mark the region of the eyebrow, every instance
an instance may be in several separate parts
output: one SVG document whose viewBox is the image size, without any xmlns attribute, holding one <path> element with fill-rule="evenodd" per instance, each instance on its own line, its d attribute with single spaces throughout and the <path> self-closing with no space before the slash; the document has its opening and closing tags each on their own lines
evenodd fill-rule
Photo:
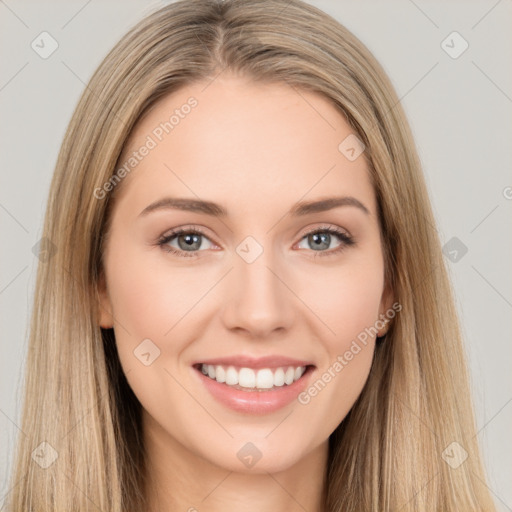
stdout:
<svg viewBox="0 0 512 512">
<path fill-rule="evenodd" d="M 144 216 L 152 212 L 160 210 L 173 209 L 205 214 L 211 216 L 224 218 L 228 216 L 228 211 L 219 204 L 209 201 L 185 198 L 166 197 L 149 204 L 139 215 L 139 217 Z M 304 216 L 309 214 L 327 211 L 338 207 L 347 206 L 352 206 L 357 208 L 369 215 L 370 213 L 367 207 L 357 199 L 351 196 L 344 196 L 340 197 L 329 197 L 314 201 L 304 201 L 296 203 L 290 210 L 290 214 L 294 217 Z"/>
</svg>

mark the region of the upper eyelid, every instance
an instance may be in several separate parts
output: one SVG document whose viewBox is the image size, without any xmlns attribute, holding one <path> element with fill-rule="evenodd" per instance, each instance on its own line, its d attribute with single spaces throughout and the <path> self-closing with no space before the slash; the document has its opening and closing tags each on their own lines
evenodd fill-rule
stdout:
<svg viewBox="0 0 512 512">
<path fill-rule="evenodd" d="M 180 227 L 171 229 L 163 233 L 159 238 L 163 238 L 174 235 L 179 234 L 191 232 L 197 232 L 207 237 L 210 236 L 205 229 L 199 226 L 193 225 L 188 226 Z M 322 230 L 328 230 L 330 229 L 344 232 L 349 236 L 351 236 L 350 232 L 345 228 L 333 224 L 327 223 L 322 224 L 322 225 L 310 228 L 306 228 L 302 235 L 302 237 L 314 232 Z"/>
<path fill-rule="evenodd" d="M 323 225 L 312 228 L 306 230 L 302 236 L 306 236 L 311 233 L 313 233 L 319 231 L 327 230 L 331 230 L 339 232 L 343 232 L 345 234 L 350 237 L 352 236 L 350 232 L 345 228 L 343 228 L 334 224 L 323 224 Z"/>
<path fill-rule="evenodd" d="M 195 232 L 205 237 L 213 244 L 219 246 L 220 244 L 211 239 L 210 235 L 205 230 L 199 226 L 193 225 L 188 225 L 190 226 L 179 227 L 169 231 L 160 236 L 158 240 L 161 241 L 169 238 L 173 239 L 182 234 L 193 233 Z M 306 231 L 302 232 L 298 241 L 302 241 L 307 236 L 313 233 L 331 230 L 337 232 L 340 236 L 344 235 L 348 238 L 352 239 L 353 237 L 349 231 L 345 228 L 343 228 L 334 224 L 324 223 L 322 225 L 310 228 L 306 228 Z M 193 252 L 203 252 L 201 251 L 190 251 Z"/>
</svg>

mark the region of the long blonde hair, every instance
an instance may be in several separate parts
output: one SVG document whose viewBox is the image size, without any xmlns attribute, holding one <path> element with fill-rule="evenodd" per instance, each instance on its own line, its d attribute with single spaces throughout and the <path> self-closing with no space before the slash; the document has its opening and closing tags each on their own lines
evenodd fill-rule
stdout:
<svg viewBox="0 0 512 512">
<path fill-rule="evenodd" d="M 477 442 L 465 360 L 454 302 L 417 153 L 404 113 L 387 75 L 365 46 L 333 18 L 300 0 L 184 0 L 167 5 L 142 20 L 126 34 L 102 62 L 85 89 L 65 135 L 50 190 L 43 234 L 55 247 L 54 255 L 39 262 L 30 334 L 21 429 L 25 434 L 18 441 L 7 511 L 85 511 L 95 508 L 112 512 L 144 510 L 144 454 L 140 417 L 141 406 L 126 382 L 118 360 L 113 331 L 99 328 L 97 284 L 102 271 L 102 251 L 113 201 L 111 192 L 101 199 L 94 193 L 113 177 L 122 150 L 135 124 L 158 99 L 192 82 L 210 80 L 225 69 L 258 81 L 285 82 L 297 89 L 323 94 L 344 115 L 366 147 L 365 152 L 378 202 L 387 280 L 402 307 L 383 343 L 377 345 L 370 376 L 354 407 L 329 439 L 329 455 L 324 507 L 327 512 L 372 511 L 495 511 L 487 488 Z M 455 454 L 461 463 L 467 451 L 468 457 L 460 465 L 448 463 Z M 47 463 L 38 465 L 36 446 Z"/>
</svg>

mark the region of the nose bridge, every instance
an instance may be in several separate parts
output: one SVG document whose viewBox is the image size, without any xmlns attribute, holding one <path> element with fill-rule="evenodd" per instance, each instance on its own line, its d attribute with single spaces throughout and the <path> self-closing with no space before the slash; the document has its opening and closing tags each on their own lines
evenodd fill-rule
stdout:
<svg viewBox="0 0 512 512">
<path fill-rule="evenodd" d="M 231 328 L 238 327 L 251 331 L 260 335 L 267 334 L 273 330 L 289 326 L 292 320 L 292 306 L 290 302 L 290 292 L 281 280 L 286 281 L 278 269 L 283 267 L 276 261 L 275 251 L 270 247 L 264 246 L 252 237 L 247 237 L 237 248 L 234 257 L 234 267 L 228 287 L 224 311 L 226 324 Z"/>
</svg>

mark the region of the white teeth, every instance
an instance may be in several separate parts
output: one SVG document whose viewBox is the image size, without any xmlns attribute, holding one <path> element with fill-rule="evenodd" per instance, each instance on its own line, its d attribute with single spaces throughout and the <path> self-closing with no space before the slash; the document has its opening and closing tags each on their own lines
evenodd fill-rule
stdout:
<svg viewBox="0 0 512 512">
<path fill-rule="evenodd" d="M 262 369 L 258 371 L 256 377 L 256 387 L 262 389 L 269 389 L 273 387 L 274 383 L 274 375 L 270 369 Z"/>
<path fill-rule="evenodd" d="M 306 366 L 296 367 L 281 367 L 274 370 L 267 368 L 256 370 L 244 367 L 237 370 L 233 365 L 226 368 L 220 365 L 211 365 L 201 364 L 201 372 L 220 383 L 224 383 L 231 386 L 240 386 L 244 388 L 261 389 L 270 389 L 274 387 L 280 387 L 284 385 L 289 385 L 301 378 L 306 370 Z"/>
<path fill-rule="evenodd" d="M 216 366 L 216 371 L 215 369 L 216 376 L 216 380 L 221 383 L 224 383 L 226 380 L 226 373 L 223 367 L 221 366 Z"/>
<path fill-rule="evenodd" d="M 233 367 L 228 367 L 227 371 L 226 372 L 226 381 L 225 381 L 227 385 L 237 385 L 239 381 L 239 375 L 235 368 Z M 208 365 L 202 365 L 204 367 Z"/>
<path fill-rule="evenodd" d="M 293 382 L 295 374 L 295 371 L 293 367 L 289 367 L 286 371 L 285 373 L 285 377 L 284 378 L 285 384 L 289 385 Z"/>
<path fill-rule="evenodd" d="M 252 388 L 256 387 L 256 376 L 254 370 L 247 368 L 241 368 L 239 372 L 239 385 L 242 387 Z"/>
<path fill-rule="evenodd" d="M 275 371 L 274 376 L 274 385 L 278 387 L 283 386 L 285 381 L 284 379 L 285 375 L 283 368 L 279 368 Z"/>
</svg>

